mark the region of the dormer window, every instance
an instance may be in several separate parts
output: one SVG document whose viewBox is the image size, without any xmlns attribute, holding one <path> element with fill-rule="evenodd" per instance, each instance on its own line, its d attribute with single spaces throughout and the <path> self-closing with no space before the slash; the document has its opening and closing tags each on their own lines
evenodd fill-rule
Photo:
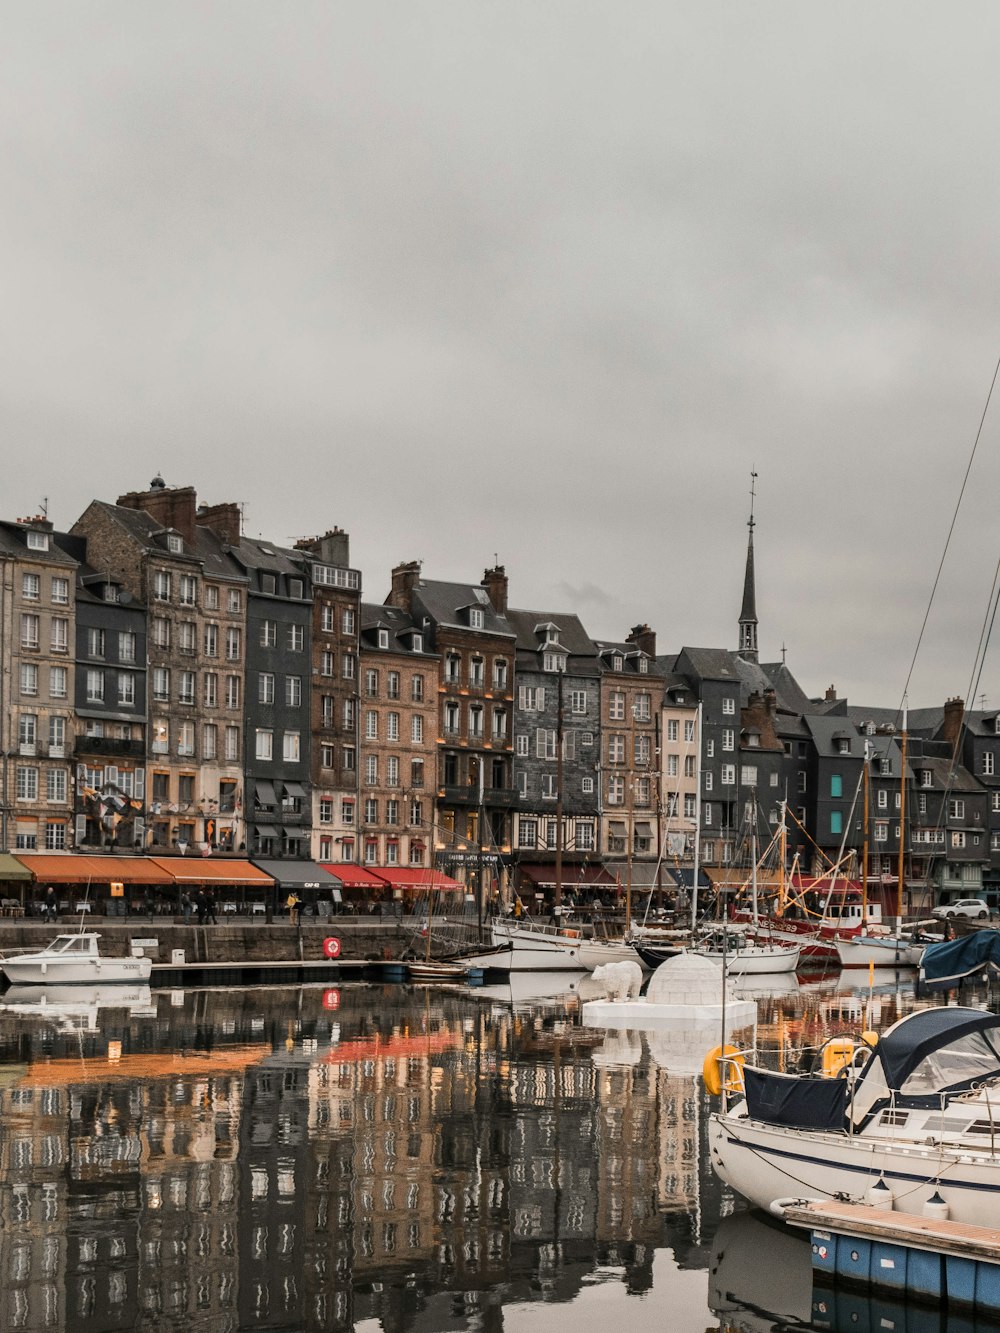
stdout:
<svg viewBox="0 0 1000 1333">
<path fill-rule="evenodd" d="M 288 581 L 288 594 L 290 598 L 297 599 L 302 599 L 304 595 L 304 585 L 302 580 L 298 578 L 290 578 Z"/>
<path fill-rule="evenodd" d="M 377 635 L 378 647 L 381 649 L 388 649 L 389 645 L 389 633 L 387 629 L 383 629 L 379 628 Z"/>
<path fill-rule="evenodd" d="M 883 757 L 879 759 L 879 772 L 881 776 L 892 776 L 892 759 L 889 757 Z M 921 785 L 930 785 L 930 772 L 927 770 L 927 781 Z"/>
<path fill-rule="evenodd" d="M 262 573 L 260 577 L 261 579 L 261 591 L 266 594 L 274 594 L 276 591 L 276 576 L 272 573 Z"/>
<path fill-rule="evenodd" d="M 620 655 L 614 655 L 612 658 L 612 669 L 617 672 L 620 672 L 624 670 L 624 658 Z"/>
<path fill-rule="evenodd" d="M 562 653 L 552 652 L 547 652 L 543 654 L 543 670 L 546 672 L 558 672 L 564 670 L 564 657 Z"/>
<path fill-rule="evenodd" d="M 178 554 L 183 553 L 183 539 L 178 533 L 167 533 L 167 548 L 171 553 Z"/>
<path fill-rule="evenodd" d="M 838 753 L 842 755 L 850 754 L 851 746 L 849 738 L 844 737 L 838 739 Z"/>
<path fill-rule="evenodd" d="M 116 603 L 120 601 L 120 590 L 118 585 L 110 583 L 103 584 L 103 601 Z"/>
<path fill-rule="evenodd" d="M 49 548 L 49 534 L 46 532 L 29 529 L 26 534 L 26 542 L 29 549 L 41 551 L 47 551 Z"/>
<path fill-rule="evenodd" d="M 920 770 L 920 785 L 928 788 L 932 786 L 932 770 Z"/>
<path fill-rule="evenodd" d="M 418 653 L 423 652 L 423 637 L 421 633 L 414 633 L 411 638 L 411 647 L 413 652 Z"/>
<path fill-rule="evenodd" d="M 645 656 L 638 659 L 638 670 L 640 674 L 648 674 L 648 660 Z"/>
<path fill-rule="evenodd" d="M 760 737 L 758 733 L 754 732 L 751 732 L 746 735 L 746 745 L 751 748 L 759 748 L 760 742 Z"/>
<path fill-rule="evenodd" d="M 469 609 L 469 622 L 470 628 L 480 630 L 484 628 L 485 620 L 485 615 L 483 609 L 478 607 L 474 607 Z"/>
</svg>

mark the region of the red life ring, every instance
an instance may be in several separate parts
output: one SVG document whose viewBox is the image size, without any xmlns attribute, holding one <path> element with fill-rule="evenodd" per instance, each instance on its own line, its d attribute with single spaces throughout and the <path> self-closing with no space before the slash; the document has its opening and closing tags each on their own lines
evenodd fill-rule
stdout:
<svg viewBox="0 0 1000 1333">
<path fill-rule="evenodd" d="M 329 959 L 334 959 L 339 957 L 341 952 L 341 940 L 337 937 L 327 937 L 323 943 L 323 948 L 324 956 Z"/>
</svg>

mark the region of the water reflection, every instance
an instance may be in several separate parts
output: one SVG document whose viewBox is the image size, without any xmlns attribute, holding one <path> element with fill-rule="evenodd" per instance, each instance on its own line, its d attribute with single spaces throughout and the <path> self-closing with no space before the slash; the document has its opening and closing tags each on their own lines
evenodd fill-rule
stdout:
<svg viewBox="0 0 1000 1333">
<path fill-rule="evenodd" d="M 30 1330 L 193 1329 L 347 1329 L 526 1328 L 543 1301 L 548 1329 L 589 1327 L 626 1317 L 635 1328 L 703 1329 L 711 1321 L 708 1276 L 712 1240 L 736 1203 L 711 1174 L 704 1145 L 708 1102 L 685 1047 L 661 1032 L 603 1032 L 581 1027 L 573 981 L 537 982 L 540 992 L 439 990 L 364 986 L 174 992 L 6 993 L 0 1006 L 0 1327 Z M 884 1024 L 912 1005 L 912 989 L 894 978 L 878 986 L 830 981 L 759 994 L 756 1041 L 774 1068 L 875 1004 Z M 730 1280 L 726 1306 L 713 1305 L 728 1328 L 741 1295 Z"/>
</svg>

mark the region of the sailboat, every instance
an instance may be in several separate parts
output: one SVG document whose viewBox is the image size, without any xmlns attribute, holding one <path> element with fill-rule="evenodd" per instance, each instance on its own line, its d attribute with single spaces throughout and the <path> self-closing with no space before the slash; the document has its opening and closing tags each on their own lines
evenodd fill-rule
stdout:
<svg viewBox="0 0 1000 1333">
<path fill-rule="evenodd" d="M 704 942 L 694 947 L 691 951 L 722 962 L 725 957 L 728 972 L 733 975 L 753 975 L 794 973 L 799 963 L 802 950 L 800 945 L 772 942 L 762 933 L 758 913 L 758 864 L 755 825 L 751 825 L 751 914 L 749 924 L 734 925 L 724 918 L 721 926 L 705 937 Z"/>
</svg>

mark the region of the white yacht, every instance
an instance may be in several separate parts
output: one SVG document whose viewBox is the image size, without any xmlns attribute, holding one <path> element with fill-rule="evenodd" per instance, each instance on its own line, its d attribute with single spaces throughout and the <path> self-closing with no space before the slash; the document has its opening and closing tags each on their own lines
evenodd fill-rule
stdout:
<svg viewBox="0 0 1000 1333">
<path fill-rule="evenodd" d="M 57 936 L 44 949 L 0 958 L 0 967 L 9 982 L 45 985 L 122 982 L 146 982 L 150 979 L 152 963 L 149 958 L 133 957 L 106 957 L 101 955 L 98 946 L 99 935 L 92 931 Z"/>
</svg>

